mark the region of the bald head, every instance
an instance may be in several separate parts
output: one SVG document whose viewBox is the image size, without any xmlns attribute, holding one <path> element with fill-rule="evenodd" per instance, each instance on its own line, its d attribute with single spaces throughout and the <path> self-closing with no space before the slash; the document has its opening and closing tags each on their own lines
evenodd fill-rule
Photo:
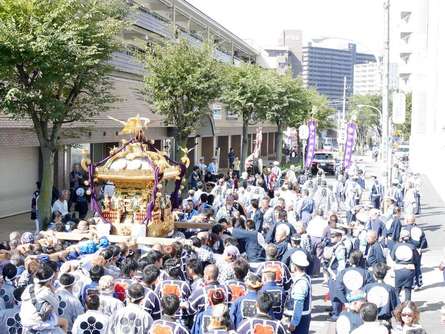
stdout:
<svg viewBox="0 0 445 334">
<path fill-rule="evenodd" d="M 286 239 L 290 234 L 290 229 L 288 225 L 284 224 L 279 224 L 276 229 L 275 238 L 275 242 L 280 242 Z"/>
<path fill-rule="evenodd" d="M 378 237 L 377 232 L 373 230 L 369 230 L 368 232 L 367 230 L 367 242 L 370 244 L 372 244 L 376 242 Z"/>
<path fill-rule="evenodd" d="M 276 259 L 278 254 L 278 250 L 276 246 L 277 245 L 272 244 L 268 244 L 265 249 L 266 256 L 267 260 L 274 260 Z"/>
<path fill-rule="evenodd" d="M 405 219 L 405 223 L 407 224 L 411 224 L 410 225 L 415 223 L 415 215 L 411 214 L 407 214 L 409 215 L 406 215 Z"/>
<path fill-rule="evenodd" d="M 210 264 L 211 265 L 207 265 L 204 270 L 204 279 L 205 283 L 211 283 L 217 281 L 219 273 L 218 267 L 216 265 Z"/>
</svg>

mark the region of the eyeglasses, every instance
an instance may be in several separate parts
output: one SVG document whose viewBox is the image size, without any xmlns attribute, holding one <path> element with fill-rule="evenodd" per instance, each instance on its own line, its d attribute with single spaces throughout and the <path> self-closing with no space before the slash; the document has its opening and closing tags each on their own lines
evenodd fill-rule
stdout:
<svg viewBox="0 0 445 334">
<path fill-rule="evenodd" d="M 404 317 L 413 317 L 413 314 L 411 313 L 402 313 L 401 316 Z"/>
</svg>

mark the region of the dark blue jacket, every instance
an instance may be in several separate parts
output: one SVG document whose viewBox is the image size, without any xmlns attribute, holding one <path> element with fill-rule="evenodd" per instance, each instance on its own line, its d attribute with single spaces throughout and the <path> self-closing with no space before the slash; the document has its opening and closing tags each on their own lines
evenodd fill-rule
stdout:
<svg viewBox="0 0 445 334">
<path fill-rule="evenodd" d="M 378 307 L 378 320 L 387 320 L 391 319 L 393 311 L 400 303 L 399 297 L 397 293 L 395 288 L 383 282 L 374 282 L 366 285 L 363 290 L 367 294 L 367 298 L 368 302 L 375 303 Z M 383 300 L 387 300 L 387 303 L 383 305 L 378 305 Z M 382 298 L 381 294 L 385 294 L 387 298 Z"/>
<path fill-rule="evenodd" d="M 386 263 L 386 259 L 384 254 L 383 251 L 383 247 L 378 241 L 371 245 L 368 244 L 366 251 L 366 267 L 369 268 L 376 264 L 377 263 L 381 262 Z"/>
<path fill-rule="evenodd" d="M 234 302 L 230 308 L 230 317 L 235 329 L 238 328 L 239 324 L 245 319 L 255 315 L 256 311 L 256 300 L 258 295 L 256 291 L 251 290 L 244 296 L 239 298 Z"/>
<path fill-rule="evenodd" d="M 234 228 L 232 231 L 232 237 L 236 239 L 244 242 L 244 245 L 247 256 L 249 262 L 259 262 L 264 261 L 265 257 L 265 253 L 264 249 L 258 242 L 258 238 L 259 232 L 255 231 L 249 231 L 239 228 Z"/>
<path fill-rule="evenodd" d="M 263 214 L 261 211 L 262 210 L 257 209 L 253 217 L 253 220 L 255 224 L 255 230 L 258 232 L 262 232 L 263 226 L 264 215 Z"/>
</svg>

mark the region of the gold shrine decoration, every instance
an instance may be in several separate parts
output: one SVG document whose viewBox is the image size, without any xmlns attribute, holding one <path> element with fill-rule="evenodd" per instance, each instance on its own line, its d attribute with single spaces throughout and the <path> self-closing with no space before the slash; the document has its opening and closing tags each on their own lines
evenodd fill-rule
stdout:
<svg viewBox="0 0 445 334">
<path fill-rule="evenodd" d="M 150 121 L 149 119 L 144 117 L 140 117 L 138 113 L 135 117 L 130 118 L 126 121 L 122 121 L 113 117 L 109 116 L 107 117 L 110 119 L 120 123 L 124 126 L 120 132 L 120 134 L 130 134 L 134 136 L 135 137 L 139 135 L 145 128 L 147 128 Z"/>
<path fill-rule="evenodd" d="M 96 184 L 107 184 L 113 187 L 112 193 L 106 192 L 102 201 L 97 201 L 94 192 L 92 198 L 93 205 L 92 210 L 112 225 L 111 233 L 123 236 L 136 235 L 140 236 L 163 237 L 170 235 L 174 230 L 175 217 L 174 217 L 172 201 L 161 183 L 181 179 L 183 167 L 168 158 L 164 152 L 156 150 L 144 136 L 144 130 L 150 122 L 149 119 L 137 115 L 124 121 L 108 117 L 120 123 L 124 126 L 120 133 L 133 135 L 129 141 L 123 141 L 120 147 L 110 149 L 110 155 L 98 165 L 93 164 L 85 151 L 81 166 L 89 172 L 89 181 L 84 183 L 93 190 Z M 181 160 L 183 164 L 189 165 L 187 154 L 189 150 L 184 149 Z"/>
</svg>

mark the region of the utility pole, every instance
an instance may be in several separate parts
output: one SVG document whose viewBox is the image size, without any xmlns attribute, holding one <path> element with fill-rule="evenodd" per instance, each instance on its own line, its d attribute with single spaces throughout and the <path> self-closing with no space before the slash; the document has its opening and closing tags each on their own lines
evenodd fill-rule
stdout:
<svg viewBox="0 0 445 334">
<path fill-rule="evenodd" d="M 385 167 L 386 176 L 385 185 L 386 189 L 389 189 L 391 181 L 391 154 L 389 126 L 389 87 L 390 57 L 390 0 L 386 0 L 384 7 L 385 16 L 384 21 L 384 27 L 385 37 L 383 65 L 382 96 L 382 148 L 383 163 Z"/>
</svg>

